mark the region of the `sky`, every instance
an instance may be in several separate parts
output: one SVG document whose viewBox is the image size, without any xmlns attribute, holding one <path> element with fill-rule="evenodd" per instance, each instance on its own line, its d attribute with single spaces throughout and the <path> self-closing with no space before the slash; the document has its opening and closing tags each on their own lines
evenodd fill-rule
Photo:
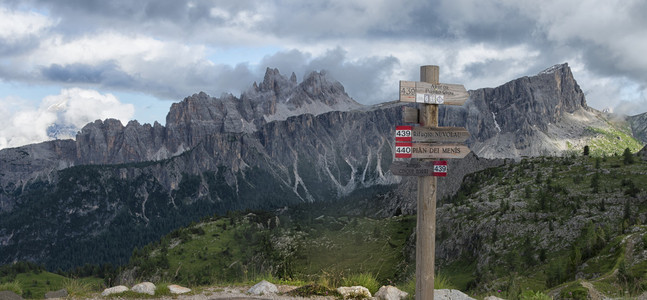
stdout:
<svg viewBox="0 0 647 300">
<path fill-rule="evenodd" d="M 359 103 L 372 104 L 397 100 L 399 80 L 419 80 L 420 65 L 439 65 L 441 82 L 462 84 L 469 90 L 500 85 L 522 76 L 531 76 L 554 65 L 568 62 L 591 107 L 631 115 L 647 112 L 647 0 L 421 0 L 401 1 L 379 0 L 323 0 L 319 1 L 277 0 L 252 1 L 242 0 L 68 0 L 0 0 L 0 149 L 48 140 L 52 124 L 65 128 L 77 129 L 97 119 L 116 118 L 124 124 L 135 119 L 142 123 L 164 122 L 171 104 L 202 90 L 215 98 L 227 93 L 238 96 L 255 82 L 262 81 L 266 68 L 277 68 L 285 76 L 295 73 L 299 81 L 312 71 L 324 71 L 343 84 L 348 94 Z"/>
</svg>

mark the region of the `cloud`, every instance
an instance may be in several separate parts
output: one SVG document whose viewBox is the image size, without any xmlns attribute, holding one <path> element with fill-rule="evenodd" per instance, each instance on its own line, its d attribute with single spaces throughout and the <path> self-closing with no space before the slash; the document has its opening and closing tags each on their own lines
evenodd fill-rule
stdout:
<svg viewBox="0 0 647 300">
<path fill-rule="evenodd" d="M 43 99 L 38 107 L 32 107 L 25 104 L 26 100 L 8 97 L 0 100 L 0 118 L 4 120 L 0 126 L 0 149 L 4 148 L 21 146 L 27 144 L 41 142 L 52 139 L 51 127 L 63 128 L 75 133 L 88 123 L 98 119 L 115 118 L 121 120 L 123 124 L 134 116 L 134 108 L 132 104 L 124 104 L 111 94 L 102 94 L 94 90 L 72 88 L 62 90 L 60 94 L 48 96 Z"/>
<path fill-rule="evenodd" d="M 621 101 L 611 110 L 615 113 L 622 115 L 632 116 L 637 115 L 644 111 L 647 106 L 647 100 L 645 99 L 635 101 Z"/>
<path fill-rule="evenodd" d="M 4 7 L 0 7 L 0 56 L 13 55 L 23 55 L 38 46 L 39 42 L 39 37 L 47 31 L 55 22 L 42 15 L 30 12 L 12 12 Z"/>
<path fill-rule="evenodd" d="M 389 95 L 394 98 L 397 93 L 397 81 L 392 81 L 392 86 L 385 86 L 385 82 L 395 69 L 399 68 L 399 61 L 395 57 L 389 56 L 385 57 L 375 56 L 370 56 L 359 59 L 353 59 L 349 57 L 347 51 L 338 47 L 327 51 L 321 55 L 316 56 L 311 53 L 301 51 L 294 49 L 287 51 L 283 51 L 264 57 L 258 65 L 257 75 L 262 66 L 276 67 L 284 75 L 289 76 L 293 71 L 297 74 L 298 78 L 302 78 L 314 71 L 324 71 L 330 76 L 344 85 L 347 93 L 357 101 L 367 104 L 371 104 L 390 100 Z"/>
<path fill-rule="evenodd" d="M 262 80 L 265 67 L 276 68 L 288 75 L 293 71 L 301 78 L 313 70 L 325 70 L 344 85 L 351 96 L 363 103 L 373 103 L 395 99 L 398 80 L 414 80 L 418 78 L 418 66 L 426 64 L 441 65 L 441 82 L 464 84 L 469 89 L 497 86 L 517 77 L 534 74 L 552 65 L 567 62 L 574 68 L 581 67 L 586 76 L 576 77 L 583 89 L 590 89 L 604 80 L 615 86 L 647 82 L 647 41 L 644 37 L 647 19 L 640 14 L 647 9 L 646 1 L 632 0 L 619 2 L 598 0 L 585 1 L 445 0 L 413 0 L 404 4 L 392 1 L 338 0 L 310 1 L 188 0 L 166 1 L 149 0 L 81 1 L 5 0 L 0 9 L 0 34 L 0 78 L 5 80 L 106 90 L 113 89 L 152 95 L 159 98 L 177 100 L 202 90 L 216 96 L 224 92 L 236 94 L 247 89 L 253 81 Z M 245 54 L 237 55 L 234 61 L 216 58 L 219 53 L 238 51 Z M 590 103 L 598 104 L 597 93 L 592 90 Z M 635 97 L 620 93 L 625 101 L 635 101 Z"/>
</svg>

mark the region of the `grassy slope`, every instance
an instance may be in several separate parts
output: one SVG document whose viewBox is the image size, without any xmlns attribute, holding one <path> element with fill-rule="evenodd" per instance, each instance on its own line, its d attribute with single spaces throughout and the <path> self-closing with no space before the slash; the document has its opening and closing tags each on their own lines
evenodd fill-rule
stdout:
<svg viewBox="0 0 647 300">
<path fill-rule="evenodd" d="M 460 289 L 467 289 L 486 294 L 501 290 L 510 298 L 515 298 L 524 289 L 547 290 L 553 286 L 579 278 L 591 280 L 594 286 L 608 281 L 606 292 L 628 290 L 634 295 L 641 293 L 647 280 L 640 270 L 644 269 L 645 256 L 621 252 L 630 234 L 637 242 L 631 246 L 639 254 L 645 245 L 642 239 L 644 229 L 639 225 L 646 222 L 647 202 L 645 188 L 647 180 L 647 163 L 641 162 L 624 166 L 622 157 L 595 158 L 589 157 L 568 158 L 540 158 L 525 160 L 521 163 L 483 171 L 467 179 L 460 193 L 439 209 L 441 216 L 439 225 L 440 247 L 450 248 L 460 244 L 458 253 L 444 261 L 440 261 L 440 270 L 450 275 Z M 626 264 L 626 271 L 631 282 L 617 276 L 601 277 L 618 271 L 618 264 L 630 255 L 632 262 Z M 599 176 L 597 189 L 592 188 L 592 178 Z M 559 286 L 558 293 L 574 292 Z"/>
<path fill-rule="evenodd" d="M 290 215 L 278 217 L 259 212 L 231 214 L 227 217 L 217 217 L 170 234 L 157 243 L 136 251 L 130 265 L 138 268 L 137 276 L 190 285 L 252 281 L 262 277 L 290 280 L 318 281 L 323 275 L 328 280 L 338 282 L 353 274 L 366 273 L 374 274 L 379 281 L 386 283 L 400 279 L 399 274 L 406 274 L 409 267 L 402 251 L 415 225 L 415 217 L 408 216 L 380 219 L 360 217 L 337 217 L 325 216 L 295 220 Z"/>
<path fill-rule="evenodd" d="M 66 289 L 70 295 L 81 296 L 87 293 L 99 291 L 102 286 L 103 280 L 98 278 L 71 279 L 54 273 L 44 271 L 36 272 L 30 271 L 17 274 L 14 276 L 8 276 L 0 277 L 0 290 L 7 289 L 15 292 L 24 298 L 31 299 L 43 299 L 48 291 L 54 291 Z"/>
</svg>

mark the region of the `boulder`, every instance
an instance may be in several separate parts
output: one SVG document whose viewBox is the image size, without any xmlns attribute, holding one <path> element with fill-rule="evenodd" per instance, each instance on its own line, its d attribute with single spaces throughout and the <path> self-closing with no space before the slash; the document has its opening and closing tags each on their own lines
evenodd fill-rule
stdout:
<svg viewBox="0 0 647 300">
<path fill-rule="evenodd" d="M 0 291 L 0 299 L 5 300 L 22 300 L 23 298 L 19 295 L 12 291 Z"/>
<path fill-rule="evenodd" d="M 247 293 L 255 295 L 260 295 L 275 294 L 279 292 L 277 286 L 267 281 L 263 280 L 250 288 L 247 292 Z"/>
<path fill-rule="evenodd" d="M 374 296 L 376 299 L 381 300 L 400 300 L 406 298 L 408 295 L 408 293 L 404 292 L 393 286 L 387 285 L 389 286 L 383 286 L 378 290 Z"/>
<path fill-rule="evenodd" d="M 448 289 L 440 289 L 438 290 L 434 290 L 434 300 L 477 300 L 474 298 L 470 297 L 467 295 L 458 290 Z"/>
<path fill-rule="evenodd" d="M 489 297 L 485 297 L 484 300 L 504 300 L 504 299 L 494 296 L 487 296 Z"/>
<path fill-rule="evenodd" d="M 68 292 L 64 289 L 60 289 L 62 290 L 55 291 L 51 291 L 46 293 L 45 296 L 46 299 L 61 298 L 65 298 L 68 296 Z"/>
<path fill-rule="evenodd" d="M 370 291 L 366 288 L 362 286 L 352 286 L 350 287 L 341 287 L 337 288 L 337 291 L 342 295 L 344 299 L 365 299 L 372 298 Z"/>
<path fill-rule="evenodd" d="M 107 296 L 112 294 L 116 294 L 128 291 L 129 290 L 126 286 L 120 285 L 118 286 L 117 286 L 105 289 L 101 294 L 103 296 Z"/>
<path fill-rule="evenodd" d="M 155 294 L 156 287 L 153 283 L 149 282 L 143 282 L 133 286 L 131 290 L 138 293 L 153 295 Z"/>
<path fill-rule="evenodd" d="M 186 293 L 191 292 L 191 289 L 177 285 L 169 285 L 168 287 L 170 292 L 173 294 L 182 294 Z"/>
</svg>

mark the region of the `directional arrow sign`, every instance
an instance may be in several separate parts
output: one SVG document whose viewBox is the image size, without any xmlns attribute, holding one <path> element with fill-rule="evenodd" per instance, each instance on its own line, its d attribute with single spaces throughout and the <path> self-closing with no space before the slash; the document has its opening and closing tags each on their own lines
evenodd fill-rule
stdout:
<svg viewBox="0 0 647 300">
<path fill-rule="evenodd" d="M 436 176 L 445 177 L 447 174 L 447 161 L 413 161 L 409 162 L 397 161 L 393 161 L 390 167 L 391 172 L 395 175 L 402 176 Z"/>
<path fill-rule="evenodd" d="M 408 81 L 400 81 L 400 101 L 407 102 L 412 102 L 432 104 L 461 105 L 468 99 L 469 95 L 463 85 L 457 84 L 443 84 L 445 83 L 433 84 L 424 82 Z"/>
<path fill-rule="evenodd" d="M 440 144 L 418 143 L 412 143 L 410 147 L 407 150 L 405 146 L 403 151 L 410 151 L 411 158 L 462 158 L 466 156 L 470 151 L 468 147 L 462 144 Z M 396 150 L 396 158 L 397 156 L 397 152 Z M 397 149 L 397 142 L 396 147 Z"/>
<path fill-rule="evenodd" d="M 462 144 L 440 144 L 420 143 L 400 142 L 396 142 L 395 146 L 395 158 L 463 158 L 471 151 L 468 147 Z"/>
<path fill-rule="evenodd" d="M 447 143 L 460 143 L 466 141 L 470 136 L 469 132 L 464 128 L 460 127 L 435 127 L 431 128 L 429 127 L 407 126 L 396 126 L 395 137 L 395 142 L 415 142 L 436 143 L 440 142 Z"/>
<path fill-rule="evenodd" d="M 433 162 L 429 161 L 422 162 L 418 161 L 405 162 L 401 161 L 393 161 L 390 167 L 391 172 L 395 175 L 402 176 L 432 176 L 434 167 Z"/>
<path fill-rule="evenodd" d="M 412 127 L 411 136 L 412 137 L 411 142 L 433 142 L 456 143 L 460 143 L 466 141 L 470 136 L 469 132 L 465 128 L 459 127 L 436 127 L 432 128 L 426 127 Z"/>
</svg>

